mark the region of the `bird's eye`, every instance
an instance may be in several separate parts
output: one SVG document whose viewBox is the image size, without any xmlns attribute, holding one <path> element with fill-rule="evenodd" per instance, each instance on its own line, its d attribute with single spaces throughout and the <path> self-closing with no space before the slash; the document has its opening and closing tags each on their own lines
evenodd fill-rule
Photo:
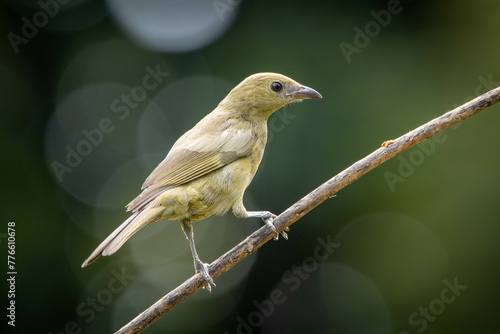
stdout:
<svg viewBox="0 0 500 334">
<path fill-rule="evenodd" d="M 275 92 L 280 92 L 282 90 L 283 86 L 280 82 L 273 82 L 270 87 L 271 87 L 271 89 Z"/>
</svg>

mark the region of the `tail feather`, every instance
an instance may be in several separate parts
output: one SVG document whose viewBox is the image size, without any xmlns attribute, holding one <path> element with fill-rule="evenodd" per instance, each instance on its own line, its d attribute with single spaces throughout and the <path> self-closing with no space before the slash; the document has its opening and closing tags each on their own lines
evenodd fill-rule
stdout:
<svg viewBox="0 0 500 334">
<path fill-rule="evenodd" d="M 83 268 L 89 265 L 98 259 L 101 255 L 106 256 L 113 254 L 132 236 L 142 228 L 157 221 L 161 215 L 164 208 L 158 207 L 151 209 L 147 209 L 140 212 L 136 212 L 125 221 L 102 242 L 83 263 L 81 267 Z"/>
</svg>

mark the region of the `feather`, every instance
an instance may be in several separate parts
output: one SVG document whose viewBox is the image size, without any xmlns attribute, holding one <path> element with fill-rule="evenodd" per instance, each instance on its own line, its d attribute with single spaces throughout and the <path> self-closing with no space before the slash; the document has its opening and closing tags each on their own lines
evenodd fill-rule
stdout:
<svg viewBox="0 0 500 334">
<path fill-rule="evenodd" d="M 127 210 L 136 212 L 142 210 L 155 198 L 164 191 L 180 185 L 185 184 L 222 167 L 250 153 L 253 146 L 257 139 L 255 132 L 249 129 L 226 129 L 220 135 L 216 136 L 210 133 L 202 133 L 194 140 L 190 142 L 189 148 L 181 147 L 172 150 L 167 156 L 153 171 L 146 180 L 142 187 L 144 190 L 140 195 L 127 205 Z M 193 130 L 185 134 L 191 137 L 195 132 L 196 126 Z"/>
<path fill-rule="evenodd" d="M 82 265 L 82 268 L 87 266 L 99 258 L 101 254 L 105 257 L 114 253 L 134 234 L 143 227 L 153 223 L 159 219 L 164 209 L 159 207 L 158 207 L 135 213 L 125 221 L 98 246 Z"/>
</svg>

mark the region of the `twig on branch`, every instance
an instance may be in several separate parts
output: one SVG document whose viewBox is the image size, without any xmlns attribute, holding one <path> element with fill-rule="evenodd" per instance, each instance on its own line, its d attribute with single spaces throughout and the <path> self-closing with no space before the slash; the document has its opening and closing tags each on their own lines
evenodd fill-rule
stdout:
<svg viewBox="0 0 500 334">
<path fill-rule="evenodd" d="M 500 87 L 498 87 L 440 116 L 396 139 L 384 143 L 385 145 L 352 165 L 323 184 L 294 204 L 278 216 L 274 221 L 277 230 L 281 231 L 287 228 L 321 203 L 366 173 L 414 145 L 427 139 L 435 134 L 476 114 L 488 107 L 500 101 Z M 178 305 L 201 288 L 206 283 L 200 274 L 196 274 L 163 297 L 115 333 L 117 334 L 134 333 L 139 333 L 163 315 Z M 209 265 L 210 277 L 215 278 L 219 276 L 259 248 L 274 237 L 274 233 L 267 227 L 263 226 L 225 254 Z"/>
</svg>

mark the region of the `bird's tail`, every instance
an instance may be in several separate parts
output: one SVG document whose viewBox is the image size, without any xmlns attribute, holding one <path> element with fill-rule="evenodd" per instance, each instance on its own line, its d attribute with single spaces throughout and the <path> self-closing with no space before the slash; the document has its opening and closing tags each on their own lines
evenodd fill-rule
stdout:
<svg viewBox="0 0 500 334">
<path fill-rule="evenodd" d="M 101 255 L 106 256 L 113 254 L 131 237 L 142 228 L 157 221 L 160 217 L 163 211 L 162 207 L 156 207 L 137 212 L 136 212 L 124 222 L 102 242 L 84 262 L 81 266 L 83 268 L 97 260 Z"/>
</svg>

